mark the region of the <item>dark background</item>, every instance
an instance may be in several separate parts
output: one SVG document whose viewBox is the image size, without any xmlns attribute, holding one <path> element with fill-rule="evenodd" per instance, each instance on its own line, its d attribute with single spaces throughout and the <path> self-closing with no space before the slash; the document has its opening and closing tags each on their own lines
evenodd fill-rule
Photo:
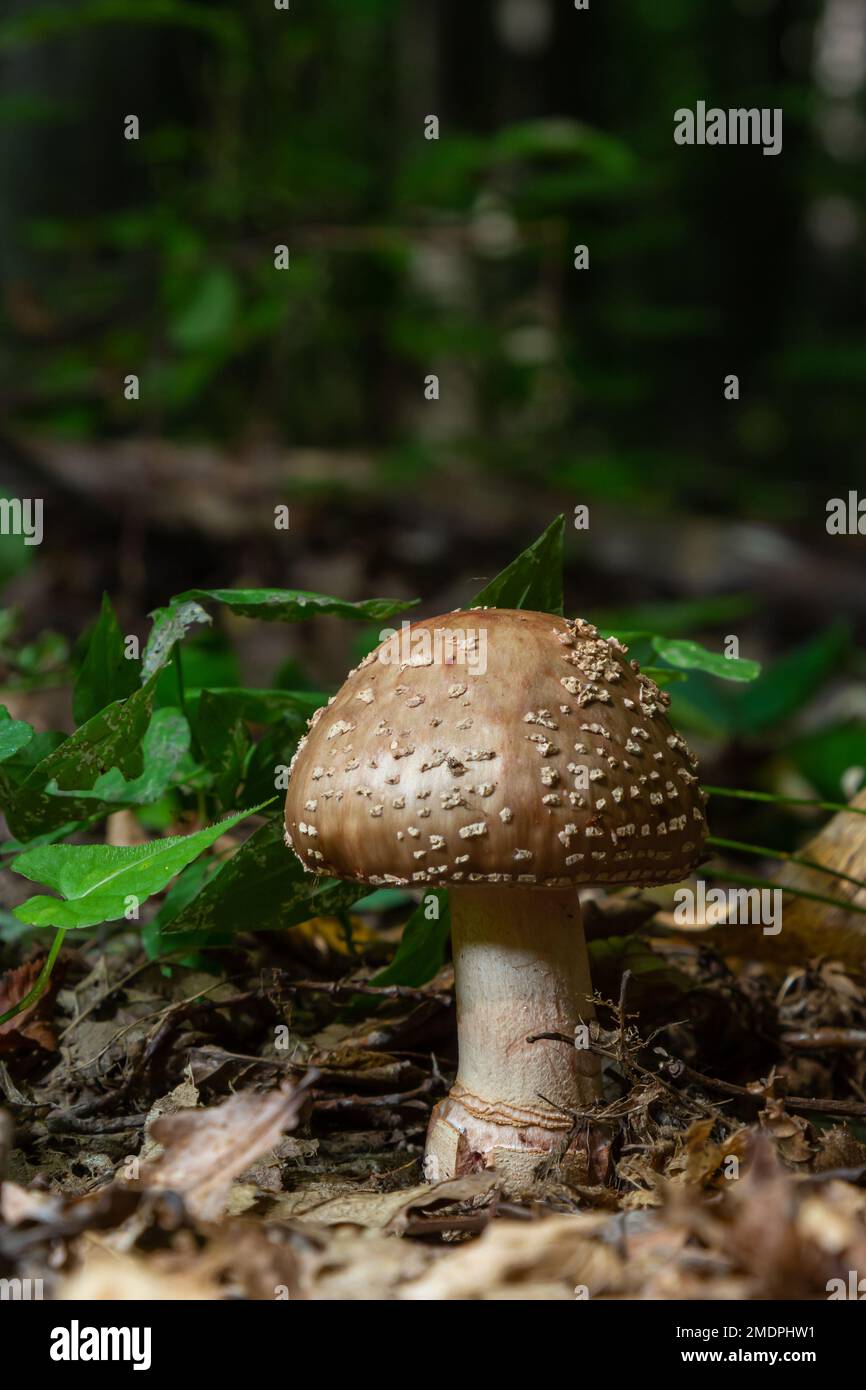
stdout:
<svg viewBox="0 0 866 1390">
<path fill-rule="evenodd" d="M 863 482 L 866 362 L 863 264 L 866 8 L 856 0 L 594 0 L 588 13 L 563 0 L 293 0 L 288 13 L 263 0 L 197 4 L 184 0 L 5 0 L 0 21 L 0 239 L 2 484 L 8 493 L 46 498 L 46 539 L 38 551 L 3 539 L 0 568 L 24 638 L 52 628 L 71 642 L 93 616 L 103 587 L 111 592 L 127 630 L 146 631 L 146 612 L 190 585 L 277 584 L 354 597 L 421 595 L 426 612 L 461 604 L 559 512 L 590 505 L 590 530 L 566 533 L 570 611 L 656 618 L 652 627 L 718 642 L 733 631 L 744 654 L 772 662 L 845 620 L 851 636 L 842 716 L 862 720 L 863 538 L 827 535 L 826 502 Z M 784 152 L 674 145 L 674 110 L 696 104 L 784 108 Z M 239 624 L 244 674 L 267 682 L 286 657 L 305 656 L 314 681 L 339 680 L 348 656 L 345 628 L 260 630 Z M 424 401 L 424 376 L 440 375 L 440 401 Z M 291 507 L 290 531 L 274 531 L 273 507 Z M 589 246 L 590 270 L 572 268 L 575 244 Z M 741 400 L 724 400 L 726 374 L 739 375 Z M 123 398 L 128 372 L 140 376 L 141 400 Z M 275 244 L 289 246 L 291 269 L 274 270 Z M 123 139 L 126 115 L 140 117 L 141 139 Z M 423 139 L 426 115 L 439 116 L 439 142 Z"/>
</svg>

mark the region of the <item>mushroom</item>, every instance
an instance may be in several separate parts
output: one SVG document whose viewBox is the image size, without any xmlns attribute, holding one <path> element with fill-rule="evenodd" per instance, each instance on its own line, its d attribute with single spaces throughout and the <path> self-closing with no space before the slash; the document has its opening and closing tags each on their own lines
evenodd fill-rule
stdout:
<svg viewBox="0 0 866 1390">
<path fill-rule="evenodd" d="M 541 1160 L 555 1156 L 565 1176 L 584 1181 L 599 1174 L 606 1148 L 598 1136 L 576 1135 L 575 1115 L 585 1113 L 600 1096 L 600 1071 L 584 1028 L 595 1015 L 577 885 L 584 884 L 658 884 L 682 881 L 704 858 L 706 823 L 694 756 L 666 718 L 667 696 L 625 656 L 627 649 L 586 622 L 526 611 L 477 608 L 415 623 L 368 655 L 330 703 L 315 714 L 293 760 L 285 810 L 287 843 L 308 870 L 368 884 L 450 890 L 460 1066 L 452 1091 L 432 1111 L 424 1170 L 430 1180 L 493 1166 L 512 1190 L 531 1185 Z M 577 1037 L 574 1048 L 527 1038 L 548 1031 Z"/>
</svg>

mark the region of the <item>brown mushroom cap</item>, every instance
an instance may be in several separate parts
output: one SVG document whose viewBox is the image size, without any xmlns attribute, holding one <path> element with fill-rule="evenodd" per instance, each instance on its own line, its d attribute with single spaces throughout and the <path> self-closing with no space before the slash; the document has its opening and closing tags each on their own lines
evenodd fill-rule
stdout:
<svg viewBox="0 0 866 1390">
<path fill-rule="evenodd" d="M 315 714 L 293 760 L 285 810 L 287 842 L 308 870 L 366 883 L 418 886 L 490 882 L 549 887 L 583 883 L 656 884 L 679 881 L 705 859 L 706 823 L 694 756 L 666 718 L 667 696 L 626 657 L 626 649 L 585 622 L 527 611 L 490 608 L 454 612 L 410 625 L 401 637 L 386 640 L 351 673 L 335 698 Z"/>
</svg>

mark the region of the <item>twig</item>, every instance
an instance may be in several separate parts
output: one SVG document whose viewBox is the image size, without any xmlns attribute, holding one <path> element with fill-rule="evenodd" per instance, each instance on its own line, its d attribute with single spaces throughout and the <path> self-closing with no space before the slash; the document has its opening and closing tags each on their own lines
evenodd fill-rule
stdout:
<svg viewBox="0 0 866 1390">
<path fill-rule="evenodd" d="M 807 1050 L 828 1048 L 833 1049 L 859 1049 L 866 1048 L 866 1029 L 819 1027 L 812 1030 L 798 1030 L 782 1033 L 781 1042 L 791 1047 Z"/>
<path fill-rule="evenodd" d="M 110 1134 L 142 1128 L 147 1118 L 145 1114 L 121 1117 L 101 1117 L 83 1118 L 74 1116 L 68 1113 L 62 1112 L 46 1117 L 45 1126 L 51 1133 L 73 1133 L 91 1135 Z"/>
<path fill-rule="evenodd" d="M 428 1094 L 434 1087 L 434 1079 L 431 1077 L 426 1079 L 417 1087 L 405 1092 L 379 1096 L 363 1096 L 355 1095 L 321 1098 L 313 1098 L 313 1110 L 329 1113 L 337 1113 L 359 1107 L 363 1109 L 395 1108 Z"/>
<path fill-rule="evenodd" d="M 757 1105 L 765 1105 L 770 1097 L 750 1089 L 714 1078 L 695 1070 L 679 1059 L 672 1057 L 661 1049 L 655 1050 L 663 1056 L 662 1068 L 671 1078 L 685 1080 L 709 1090 L 734 1097 L 746 1099 Z M 856 1117 L 866 1117 L 866 1104 L 849 1101 L 841 1101 L 783 1095 L 776 1098 L 782 1105 L 798 1113 L 815 1112 Z"/>
<path fill-rule="evenodd" d="M 114 1034 L 97 1054 L 87 1061 L 69 1069 L 69 1075 L 84 1071 L 94 1065 L 124 1036 L 139 1025 L 151 1019 L 160 1019 L 178 1009 L 204 998 L 215 990 L 242 977 L 235 976 L 227 979 L 217 981 L 186 1000 L 176 1002 L 144 1014 L 123 1026 Z M 216 1009 L 224 1006 L 222 1001 L 216 1001 Z M 229 1004 L 235 1000 L 224 1001 Z"/>
<path fill-rule="evenodd" d="M 450 994 L 433 992 L 396 985 L 382 986 L 353 982 L 344 982 L 301 980 L 282 980 L 281 985 L 289 991 L 298 990 L 339 996 L 360 994 L 379 998 L 423 1002 L 433 999 L 450 1004 Z"/>
</svg>

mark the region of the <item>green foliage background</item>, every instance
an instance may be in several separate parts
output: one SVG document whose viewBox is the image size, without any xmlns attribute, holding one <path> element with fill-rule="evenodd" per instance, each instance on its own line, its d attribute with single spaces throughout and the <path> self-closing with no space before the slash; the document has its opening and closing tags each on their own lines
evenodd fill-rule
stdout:
<svg viewBox="0 0 866 1390">
<path fill-rule="evenodd" d="M 229 442 L 263 432 L 296 446 L 371 447 L 383 487 L 459 468 L 546 484 L 660 514 L 694 508 L 796 521 L 825 504 L 818 460 L 833 459 L 837 493 L 856 482 L 864 431 L 863 86 L 840 94 L 823 70 L 830 7 L 821 0 L 618 0 L 578 14 L 566 0 L 297 0 L 286 13 L 249 0 L 5 0 L 0 21 L 0 172 L 6 192 L 0 226 L 6 329 L 0 363 L 11 421 L 81 439 L 145 430 Z M 687 149 L 673 145 L 673 111 L 702 99 L 713 105 L 784 107 L 784 154 L 766 159 L 757 149 Z M 452 402 L 434 431 L 424 425 L 419 382 L 436 369 Z M 143 408 L 125 403 L 119 383 L 134 368 L 146 383 Z M 731 411 L 720 386 L 727 372 L 740 374 L 745 402 Z M 571 269 L 575 244 L 591 247 L 590 273 Z M 290 247 L 291 271 L 274 272 L 273 246 Z M 128 112 L 141 119 L 140 141 L 121 137 Z M 440 140 L 422 138 L 427 114 L 439 115 Z"/>
</svg>

